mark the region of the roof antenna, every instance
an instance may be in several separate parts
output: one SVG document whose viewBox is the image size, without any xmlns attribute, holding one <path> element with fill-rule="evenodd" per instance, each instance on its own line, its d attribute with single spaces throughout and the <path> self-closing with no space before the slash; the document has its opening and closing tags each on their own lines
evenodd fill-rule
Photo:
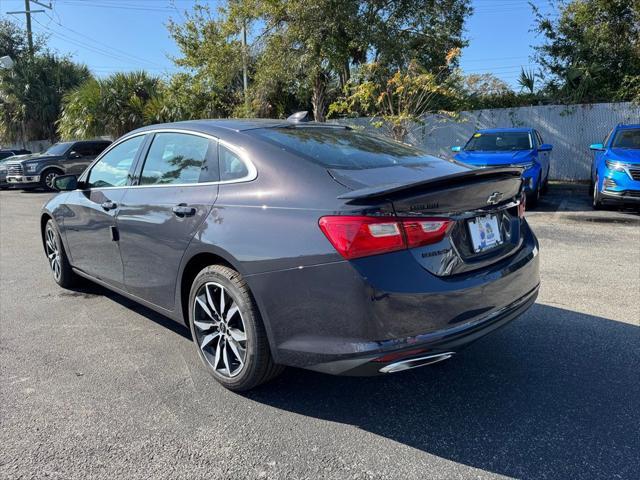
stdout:
<svg viewBox="0 0 640 480">
<path fill-rule="evenodd" d="M 299 111 L 289 116 L 287 119 L 288 122 L 297 123 L 309 122 L 308 111 Z"/>
</svg>

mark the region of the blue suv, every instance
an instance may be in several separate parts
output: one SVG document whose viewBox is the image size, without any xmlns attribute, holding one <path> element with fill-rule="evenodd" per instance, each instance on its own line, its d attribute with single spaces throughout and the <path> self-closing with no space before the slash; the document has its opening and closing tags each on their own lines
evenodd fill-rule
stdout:
<svg viewBox="0 0 640 480">
<path fill-rule="evenodd" d="M 450 149 L 457 154 L 453 157 L 458 161 L 478 167 L 485 167 L 511 165 L 524 167 L 523 176 L 528 207 L 536 207 L 542 193 L 546 191 L 548 185 L 552 145 L 544 143 L 540 133 L 532 128 L 504 128 L 502 129 L 484 129 L 476 131 L 464 147 L 455 146 Z"/>
<path fill-rule="evenodd" d="M 640 205 L 640 124 L 626 125 L 620 124 L 611 130 L 602 143 L 591 144 L 590 149 L 595 152 L 591 168 L 591 181 L 592 203 L 594 209 L 600 208 L 605 204 L 631 204 Z"/>
</svg>

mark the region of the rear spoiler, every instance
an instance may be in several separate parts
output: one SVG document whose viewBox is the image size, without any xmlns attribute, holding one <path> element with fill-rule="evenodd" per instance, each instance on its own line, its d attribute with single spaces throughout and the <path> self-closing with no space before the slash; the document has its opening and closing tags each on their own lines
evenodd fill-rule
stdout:
<svg viewBox="0 0 640 480">
<path fill-rule="evenodd" d="M 336 198 L 344 200 L 357 200 L 372 199 L 391 196 L 396 193 L 423 187 L 429 187 L 436 188 L 462 184 L 472 182 L 509 177 L 521 177 L 524 167 L 508 166 L 510 167 L 480 168 L 444 176 L 408 183 L 398 184 L 400 183 L 385 184 L 351 191 L 341 194 Z"/>
</svg>

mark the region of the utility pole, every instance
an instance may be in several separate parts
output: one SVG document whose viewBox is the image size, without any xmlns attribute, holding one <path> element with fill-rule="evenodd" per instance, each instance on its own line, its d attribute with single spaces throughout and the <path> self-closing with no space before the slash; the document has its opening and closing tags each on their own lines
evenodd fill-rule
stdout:
<svg viewBox="0 0 640 480">
<path fill-rule="evenodd" d="M 32 56 L 33 54 L 33 41 L 31 21 L 31 17 L 30 2 L 29 0 L 25 0 L 25 8 L 26 24 L 28 41 L 29 51 Z"/>
<path fill-rule="evenodd" d="M 26 24 L 27 36 L 29 51 L 30 55 L 32 56 L 34 52 L 33 39 L 32 27 L 31 20 L 31 15 L 35 13 L 44 13 L 46 10 L 31 10 L 31 2 L 51 10 L 52 6 L 50 2 L 49 5 L 44 4 L 37 0 L 24 0 L 25 4 L 25 11 L 19 11 L 5 12 L 10 15 L 17 14 L 25 14 L 26 20 Z"/>
<path fill-rule="evenodd" d="M 248 78 L 247 55 L 247 45 L 246 20 L 243 20 L 242 33 L 242 50 L 243 72 L 243 87 L 245 108 L 246 110 L 245 115 L 248 111 Z"/>
</svg>

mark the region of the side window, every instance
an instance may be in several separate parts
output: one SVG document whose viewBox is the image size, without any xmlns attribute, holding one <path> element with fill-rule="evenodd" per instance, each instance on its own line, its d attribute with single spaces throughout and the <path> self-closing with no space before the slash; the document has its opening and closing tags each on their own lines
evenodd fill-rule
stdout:
<svg viewBox="0 0 640 480">
<path fill-rule="evenodd" d="M 89 155 L 94 156 L 95 156 L 99 155 L 102 151 L 106 149 L 106 148 L 109 144 L 108 143 L 100 142 L 95 142 L 97 143 L 92 143 L 91 146 Z"/>
<path fill-rule="evenodd" d="M 613 132 L 613 130 L 614 129 L 610 130 L 603 141 L 603 145 L 606 147 L 609 140 Z"/>
<path fill-rule="evenodd" d="M 237 154 L 222 145 L 219 145 L 219 159 L 220 181 L 227 181 L 239 179 L 248 176 L 249 172 L 245 164 Z"/>
<path fill-rule="evenodd" d="M 93 151 L 92 144 L 90 143 L 75 143 L 69 151 L 70 152 L 75 152 L 78 154 L 82 156 L 89 156 L 93 155 Z"/>
<path fill-rule="evenodd" d="M 142 170 L 139 185 L 187 184 L 198 183 L 202 171 L 206 166 L 207 155 L 212 143 L 209 139 L 199 136 L 180 133 L 156 133 L 148 153 Z"/>
<path fill-rule="evenodd" d="M 542 145 L 544 142 L 542 137 L 540 133 L 536 130 L 536 134 L 538 143 L 538 145 Z"/>
<path fill-rule="evenodd" d="M 128 177 L 131 166 L 140 147 L 144 141 L 145 135 L 138 135 L 119 144 L 106 153 L 92 168 L 89 174 L 87 181 L 90 188 L 109 187 L 126 186 Z"/>
</svg>

